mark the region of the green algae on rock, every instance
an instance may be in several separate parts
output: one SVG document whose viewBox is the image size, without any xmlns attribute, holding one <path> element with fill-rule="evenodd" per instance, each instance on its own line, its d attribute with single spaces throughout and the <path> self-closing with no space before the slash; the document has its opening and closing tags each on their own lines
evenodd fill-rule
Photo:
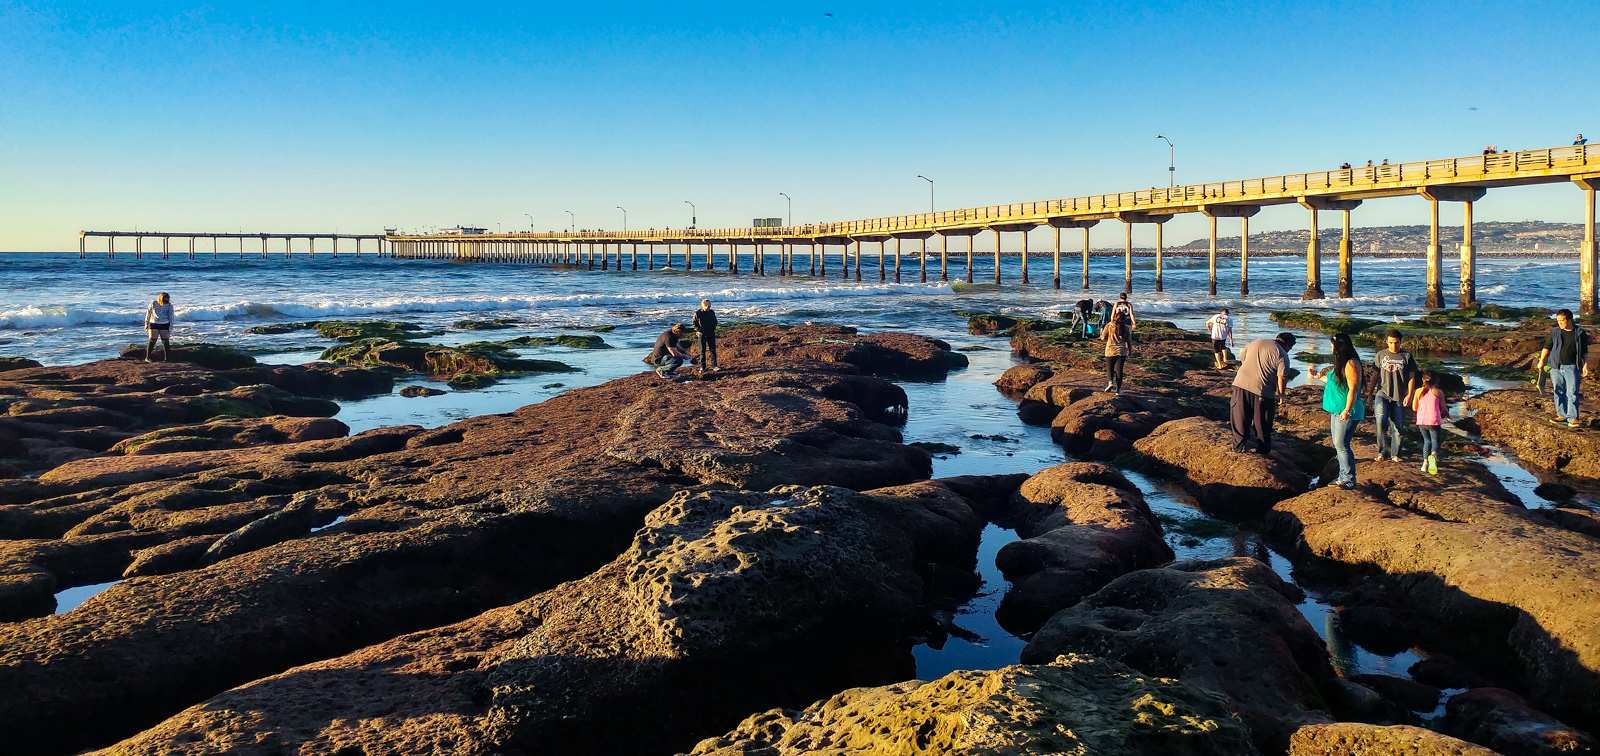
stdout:
<svg viewBox="0 0 1600 756">
<path fill-rule="evenodd" d="M 502 341 L 497 343 L 507 346 L 563 346 L 579 349 L 608 349 L 613 348 L 599 336 L 571 334 L 561 334 L 553 336 L 524 336 Z"/>
<path fill-rule="evenodd" d="M 164 361 L 173 362 L 182 362 L 217 370 L 252 367 L 257 361 L 249 355 L 231 346 L 201 342 L 173 344 Z M 120 352 L 119 359 L 130 360 L 144 360 L 146 356 L 146 344 L 130 344 Z M 157 355 L 162 355 L 158 345 Z"/>
</svg>

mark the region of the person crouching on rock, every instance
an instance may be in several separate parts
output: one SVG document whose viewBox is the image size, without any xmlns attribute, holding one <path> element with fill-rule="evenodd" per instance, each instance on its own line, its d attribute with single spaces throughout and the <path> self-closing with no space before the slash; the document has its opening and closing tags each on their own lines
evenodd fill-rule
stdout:
<svg viewBox="0 0 1600 756">
<path fill-rule="evenodd" d="M 709 299 L 701 299 L 700 306 L 693 316 L 693 325 L 696 331 L 699 349 L 699 371 L 700 375 L 719 370 L 719 364 L 717 348 L 717 333 L 718 321 Z"/>
<path fill-rule="evenodd" d="M 655 371 L 658 376 L 665 378 L 672 376 L 691 356 L 681 348 L 680 338 L 685 330 L 681 324 L 675 323 L 659 336 L 645 362 L 655 366 Z"/>
<path fill-rule="evenodd" d="M 1320 371 L 1316 368 L 1311 368 L 1311 375 L 1324 381 L 1325 385 L 1321 407 L 1329 414 L 1330 437 L 1338 464 L 1337 484 L 1343 489 L 1353 489 L 1356 484 L 1356 465 L 1351 443 L 1355 427 L 1364 418 L 1365 406 L 1361 398 L 1363 373 L 1360 360 L 1349 335 L 1341 333 L 1333 337 L 1333 365 Z"/>
<path fill-rule="evenodd" d="M 1240 364 L 1233 382 L 1230 404 L 1230 416 L 1235 452 L 1251 451 L 1252 443 L 1261 454 L 1270 454 L 1272 428 L 1275 416 L 1275 400 L 1285 389 L 1288 351 L 1297 341 L 1292 333 L 1282 332 L 1273 339 L 1260 339 L 1249 342 L 1240 356 Z"/>
<path fill-rule="evenodd" d="M 174 316 L 174 309 L 168 293 L 161 292 L 148 307 L 144 320 L 144 327 L 147 333 L 147 345 L 144 362 L 150 362 L 152 352 L 158 339 L 162 342 L 162 361 L 168 361 L 170 354 L 170 334 Z"/>
</svg>

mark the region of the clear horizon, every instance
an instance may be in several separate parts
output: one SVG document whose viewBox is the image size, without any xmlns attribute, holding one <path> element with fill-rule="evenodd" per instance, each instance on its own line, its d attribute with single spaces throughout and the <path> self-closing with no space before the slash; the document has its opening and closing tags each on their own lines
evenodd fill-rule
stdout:
<svg viewBox="0 0 1600 756">
<path fill-rule="evenodd" d="M 1588 56 L 1598 12 L 1591 3 L 1546 2 L 1516 9 L 1469 2 L 1447 8 L 1259 2 L 1217 11 L 1161 2 L 1111 13 L 1037 5 L 806 5 L 774 9 L 726 4 L 551 9 L 489 4 L 441 9 L 421 3 L 329 7 L 298 3 L 228 9 L 151 1 L 116 4 L 0 2 L 0 217 L 0 250 L 74 251 L 79 228 L 276 231 L 306 228 L 356 232 L 462 224 L 508 228 L 563 228 L 572 209 L 580 227 L 618 227 L 624 205 L 631 228 L 687 225 L 691 199 L 701 226 L 746 225 L 752 217 L 786 215 L 781 191 L 793 195 L 795 223 L 920 212 L 928 207 L 928 174 L 939 209 L 1147 188 L 1167 181 L 1167 135 L 1176 145 L 1177 183 L 1244 178 L 1389 159 L 1395 162 L 1474 154 L 1488 143 L 1510 150 L 1566 145 L 1578 131 L 1600 138 L 1600 106 L 1573 67 Z M 1580 192 L 1568 185 L 1494 189 L 1476 206 L 1476 221 L 1580 221 Z M 1353 214 L 1357 227 L 1424 223 L 1426 202 L 1398 198 L 1366 203 Z M 1305 211 L 1280 205 L 1252 219 L 1252 232 L 1304 229 Z M 1169 222 L 1164 238 L 1173 247 L 1205 235 L 1205 220 L 1195 214 Z M 1476 38 L 1519 55 L 1467 54 L 1462 41 Z M 1096 248 L 1118 245 L 1122 229 L 1111 224 L 1094 230 Z M 1154 244 L 1148 226 L 1136 228 L 1136 245 Z"/>
</svg>

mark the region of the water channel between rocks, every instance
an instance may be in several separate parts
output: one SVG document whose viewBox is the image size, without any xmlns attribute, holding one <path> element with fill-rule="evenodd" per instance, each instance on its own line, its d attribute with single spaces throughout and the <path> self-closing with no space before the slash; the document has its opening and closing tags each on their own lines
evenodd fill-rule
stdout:
<svg viewBox="0 0 1600 756">
<path fill-rule="evenodd" d="M 965 323 L 953 318 L 947 327 L 915 327 L 904 329 L 944 339 L 969 357 L 970 366 L 936 382 L 901 382 L 909 397 L 910 413 L 903 431 L 905 441 L 945 444 L 958 450 L 934 454 L 934 478 L 972 474 L 1032 473 L 1073 459 L 1052 439 L 1048 428 L 1025 425 L 1016 415 L 1016 404 L 991 385 L 1002 372 L 1016 363 L 1005 339 L 969 336 L 955 329 Z M 1408 677 L 1408 668 L 1427 654 L 1419 649 L 1372 651 L 1346 638 L 1339 628 L 1338 609 L 1314 586 L 1304 584 L 1286 556 L 1270 548 L 1253 523 L 1236 523 L 1206 515 L 1178 485 L 1124 469 L 1160 520 L 1177 560 L 1248 556 L 1268 563 L 1280 577 L 1306 593 L 1298 608 L 1327 644 L 1334 664 L 1345 675 L 1372 673 Z M 509 411 L 577 387 L 593 385 L 639 371 L 638 356 L 655 337 L 653 329 L 623 327 L 605 337 L 616 349 L 558 354 L 540 353 L 582 367 L 581 373 L 515 379 L 478 391 L 453 391 L 437 397 L 407 398 L 394 394 L 343 403 L 339 416 L 355 432 L 407 422 L 434 426 L 471 416 Z M 934 646 L 925 644 L 913 648 L 917 677 L 930 680 L 957 669 L 986 669 L 1017 663 L 1027 640 L 1002 629 L 994 615 L 1009 585 L 994 564 L 997 551 L 1018 537 L 1015 532 L 991 523 L 982 532 L 976 561 L 981 583 L 976 593 L 958 607 L 953 623 L 961 629 Z M 1482 461 L 1530 507 L 1545 503 L 1531 493 L 1540 481 L 1504 452 L 1496 449 Z M 1238 342 L 1275 333 L 1279 328 L 1260 315 L 1245 315 L 1236 329 Z M 1304 333 L 1296 351 L 1328 352 L 1327 336 Z M 1500 387 L 1497 383 L 1469 377 L 1469 391 Z M 1200 317 L 1178 318 L 1178 325 L 1198 330 Z M 299 362 L 314 355 L 283 355 L 273 361 Z M 444 387 L 422 379 L 407 382 Z M 101 589 L 104 584 L 62 592 Z M 1304 372 L 1308 366 L 1295 359 L 1294 366 Z"/>
</svg>

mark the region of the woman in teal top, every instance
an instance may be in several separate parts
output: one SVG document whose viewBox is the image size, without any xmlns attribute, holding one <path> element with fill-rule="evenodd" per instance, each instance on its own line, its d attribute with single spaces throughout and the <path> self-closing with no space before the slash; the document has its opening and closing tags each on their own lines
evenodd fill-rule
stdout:
<svg viewBox="0 0 1600 756">
<path fill-rule="evenodd" d="M 1338 463 L 1339 471 L 1337 484 L 1344 489 L 1353 489 L 1356 484 L 1354 455 L 1351 444 L 1355 426 L 1364 418 L 1365 406 L 1361 398 L 1362 368 L 1359 357 L 1348 334 L 1336 334 L 1333 339 L 1333 366 L 1321 371 L 1313 369 L 1312 376 L 1322 379 L 1325 384 L 1322 406 L 1330 415 L 1330 435 Z"/>
</svg>

